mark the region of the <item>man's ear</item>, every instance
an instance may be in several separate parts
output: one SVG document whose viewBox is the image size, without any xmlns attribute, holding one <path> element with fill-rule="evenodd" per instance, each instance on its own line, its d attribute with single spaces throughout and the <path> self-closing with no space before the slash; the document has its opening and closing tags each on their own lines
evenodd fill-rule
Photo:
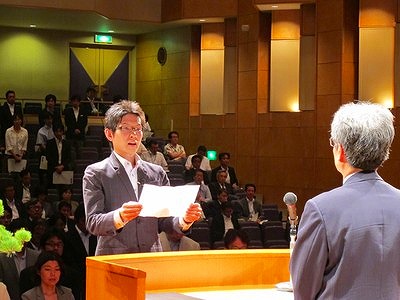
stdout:
<svg viewBox="0 0 400 300">
<path fill-rule="evenodd" d="M 104 133 L 108 141 L 112 142 L 113 138 L 113 133 L 111 129 L 107 128 L 105 128 L 104 131 Z"/>
<path fill-rule="evenodd" d="M 341 144 L 339 144 L 340 149 L 339 147 L 340 152 L 339 161 L 343 163 L 347 162 L 347 158 L 346 157 L 345 152 Z"/>
</svg>

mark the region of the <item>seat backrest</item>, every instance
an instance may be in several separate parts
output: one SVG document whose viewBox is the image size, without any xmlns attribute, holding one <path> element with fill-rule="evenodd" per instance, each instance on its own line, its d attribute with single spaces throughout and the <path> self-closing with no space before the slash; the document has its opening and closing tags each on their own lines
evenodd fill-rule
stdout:
<svg viewBox="0 0 400 300">
<path fill-rule="evenodd" d="M 265 208 L 263 208 L 263 215 L 266 220 L 275 221 L 279 221 L 280 219 L 280 214 L 279 210 L 275 209 Z"/>
</svg>

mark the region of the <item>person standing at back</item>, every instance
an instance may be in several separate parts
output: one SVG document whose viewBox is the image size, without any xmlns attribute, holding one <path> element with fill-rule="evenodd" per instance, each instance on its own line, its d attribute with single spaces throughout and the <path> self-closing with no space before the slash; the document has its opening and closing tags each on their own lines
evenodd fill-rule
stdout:
<svg viewBox="0 0 400 300">
<path fill-rule="evenodd" d="M 1 128 L 0 132 L 1 132 L 0 140 L 1 146 L 4 146 L 5 142 L 5 133 L 7 129 L 13 126 L 14 115 L 17 114 L 23 118 L 23 115 L 21 106 L 17 106 L 15 102 L 16 98 L 16 96 L 15 91 L 9 90 L 5 93 L 6 101 L 0 109 L 0 120 Z"/>
<path fill-rule="evenodd" d="M 391 145 L 394 138 L 393 114 L 386 108 L 377 104 L 357 102 L 343 105 L 334 115 L 331 125 L 331 136 L 330 140 L 335 167 L 343 178 L 343 185 L 313 198 L 306 203 L 299 226 L 296 244 L 291 259 L 290 268 L 293 282 L 294 296 L 295 300 L 328 299 L 382 299 L 392 300 L 400 298 L 400 191 L 384 181 L 377 173 L 378 168 L 388 159 Z"/>
<path fill-rule="evenodd" d="M 57 126 L 62 125 L 62 122 L 60 110 L 56 107 L 56 100 L 57 100 L 56 96 L 52 94 L 48 94 L 45 98 L 45 105 L 44 109 L 40 112 L 39 117 L 39 124 L 42 128 L 45 124 L 45 119 L 49 113 L 52 117 L 53 123 L 52 123 L 54 127 Z"/>
<path fill-rule="evenodd" d="M 85 137 L 85 133 L 86 127 L 88 123 L 88 117 L 85 111 L 81 108 L 80 104 L 81 100 L 79 95 L 73 95 L 70 100 L 71 107 L 66 108 L 65 111 L 66 138 L 66 139 L 70 141 L 75 150 L 77 157 L 80 158 L 80 150 L 84 143 Z"/>
</svg>

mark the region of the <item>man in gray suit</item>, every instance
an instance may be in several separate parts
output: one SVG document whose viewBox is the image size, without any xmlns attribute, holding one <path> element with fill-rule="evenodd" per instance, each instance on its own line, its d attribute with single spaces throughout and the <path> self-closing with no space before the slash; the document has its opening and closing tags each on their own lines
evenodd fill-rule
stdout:
<svg viewBox="0 0 400 300">
<path fill-rule="evenodd" d="M 394 136 L 393 116 L 389 110 L 377 104 L 356 102 L 344 105 L 335 113 L 331 126 L 331 144 L 336 168 L 343 177 L 343 185 L 330 191 L 320 194 L 306 203 L 300 224 L 296 243 L 291 260 L 291 271 L 295 299 L 391 299 L 400 299 L 400 191 L 387 183 L 377 174 L 377 170 L 388 157 Z"/>
<path fill-rule="evenodd" d="M 163 251 L 157 234 L 164 230 L 167 226 L 171 226 L 179 232 L 188 230 L 194 221 L 198 220 L 201 216 L 202 211 L 199 204 L 193 203 L 188 207 L 184 216 L 161 218 L 139 216 L 143 206 L 138 202 L 143 184 L 164 185 L 169 185 L 168 177 L 162 167 L 144 161 L 136 154 L 142 139 L 142 126 L 145 120 L 143 112 L 138 103 L 125 100 L 111 106 L 105 116 L 105 127 L 104 131 L 106 138 L 113 144 L 113 151 L 109 157 L 102 161 L 88 166 L 83 177 L 83 195 L 86 213 L 86 220 L 88 231 L 93 234 L 98 236 L 98 242 L 95 255 Z"/>
</svg>

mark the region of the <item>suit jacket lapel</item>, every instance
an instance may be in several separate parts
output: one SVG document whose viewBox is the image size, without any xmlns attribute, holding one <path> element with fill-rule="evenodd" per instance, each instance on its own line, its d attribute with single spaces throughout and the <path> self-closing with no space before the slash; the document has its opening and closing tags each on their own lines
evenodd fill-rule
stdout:
<svg viewBox="0 0 400 300">
<path fill-rule="evenodd" d="M 129 195 L 133 195 L 134 201 L 138 201 L 137 197 L 136 199 L 136 194 L 131 183 L 129 178 L 124 168 L 115 155 L 113 151 L 110 157 L 110 161 L 115 171 L 123 185 L 126 189 Z"/>
</svg>

